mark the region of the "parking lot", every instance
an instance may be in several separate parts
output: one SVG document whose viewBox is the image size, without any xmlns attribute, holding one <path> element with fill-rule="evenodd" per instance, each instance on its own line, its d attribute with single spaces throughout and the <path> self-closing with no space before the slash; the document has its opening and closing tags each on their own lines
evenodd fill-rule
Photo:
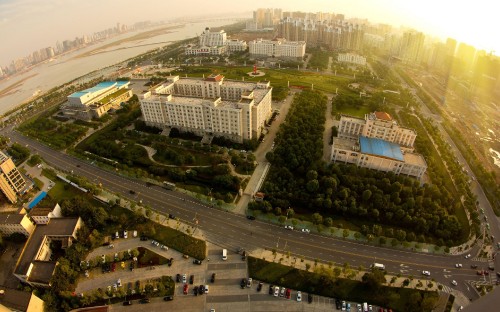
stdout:
<svg viewBox="0 0 500 312">
<path fill-rule="evenodd" d="M 177 274 L 186 274 L 188 284 L 190 275 L 194 275 L 194 283 L 189 285 L 188 295 L 183 294 L 183 284 L 177 282 L 173 301 L 166 302 L 161 298 L 152 298 L 150 304 L 139 304 L 138 300 L 133 301 L 133 305 L 139 305 L 148 311 L 165 311 L 165 310 L 189 312 L 208 311 L 213 308 L 217 311 L 329 311 L 335 310 L 335 299 L 327 298 L 313 295 L 311 303 L 308 303 L 308 293 L 302 293 L 302 302 L 296 302 L 297 292 L 292 289 L 290 299 L 269 295 L 269 284 L 264 283 L 260 292 L 257 289 L 259 282 L 254 280 L 251 286 L 242 288 L 240 284 L 242 279 L 248 279 L 246 263 L 234 250 L 228 250 L 227 261 L 222 260 L 222 248 L 209 244 L 208 258 L 200 265 L 193 264 L 191 259 L 185 260 L 180 253 L 172 250 L 165 251 L 152 247 L 151 242 L 142 242 L 135 238 L 114 242 L 115 250 L 119 250 L 121 243 L 128 248 L 135 248 L 130 244 L 151 248 L 156 252 L 167 257 L 174 257 L 174 264 L 170 267 L 165 265 L 152 270 L 146 268 L 136 269 L 133 273 L 125 270 L 112 273 L 102 274 L 93 281 L 92 285 L 114 283 L 116 279 L 120 277 L 124 283 L 138 279 L 142 280 L 157 277 L 161 275 L 170 275 L 175 279 Z M 209 285 L 209 293 L 195 296 L 193 292 L 194 286 Z M 115 304 L 109 308 L 113 311 L 131 311 L 139 308 Z M 356 304 L 351 304 L 351 311 L 356 311 Z M 215 272 L 215 282 L 211 283 L 211 276 Z M 95 254 L 102 252 L 96 249 Z M 104 280 L 98 283 L 99 278 Z"/>
</svg>

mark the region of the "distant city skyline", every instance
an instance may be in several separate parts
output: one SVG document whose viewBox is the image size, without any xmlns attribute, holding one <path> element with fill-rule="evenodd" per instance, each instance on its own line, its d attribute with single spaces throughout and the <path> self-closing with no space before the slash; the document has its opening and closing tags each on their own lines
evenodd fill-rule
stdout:
<svg viewBox="0 0 500 312">
<path fill-rule="evenodd" d="M 450 37 L 490 52 L 500 53 L 500 41 L 495 33 L 500 23 L 491 5 L 492 1 L 484 0 L 477 0 L 472 3 L 458 3 L 454 1 L 438 1 L 422 0 L 418 2 L 387 0 L 340 0 L 335 2 L 326 0 L 313 0 L 306 2 L 291 0 L 273 0 L 269 1 L 257 0 L 250 2 L 237 3 L 229 0 L 219 0 L 216 5 L 207 5 L 206 1 L 192 0 L 168 4 L 160 0 L 146 0 L 139 2 L 131 0 L 109 0 L 105 1 L 93 0 L 82 1 L 72 0 L 0 0 L 0 37 L 3 48 L 0 54 L 0 66 L 5 66 L 13 60 L 30 54 L 39 49 L 55 46 L 57 41 L 69 40 L 113 27 L 118 23 L 130 25 L 136 22 L 148 20 L 154 21 L 163 20 L 171 20 L 182 17 L 201 15 L 223 15 L 248 13 L 250 19 L 252 11 L 258 8 L 281 8 L 285 11 L 328 12 L 343 14 L 348 18 L 366 18 L 372 23 L 387 23 L 396 27 L 407 26 L 444 39 Z M 199 11 L 192 10 L 199 7 Z"/>
</svg>

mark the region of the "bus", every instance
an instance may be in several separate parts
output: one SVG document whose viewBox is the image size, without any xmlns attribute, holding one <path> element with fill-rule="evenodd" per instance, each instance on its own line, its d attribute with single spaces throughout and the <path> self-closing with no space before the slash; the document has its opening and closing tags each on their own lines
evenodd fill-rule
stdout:
<svg viewBox="0 0 500 312">
<path fill-rule="evenodd" d="M 223 249 L 222 252 L 222 260 L 225 260 L 223 261 L 227 260 L 227 249 Z"/>
<path fill-rule="evenodd" d="M 164 181 L 163 183 L 163 187 L 169 190 L 175 190 L 176 186 L 175 184 L 167 181 Z"/>
<path fill-rule="evenodd" d="M 385 265 L 383 264 L 377 263 L 373 263 L 371 266 L 371 268 L 373 268 L 381 270 L 385 270 Z"/>
</svg>

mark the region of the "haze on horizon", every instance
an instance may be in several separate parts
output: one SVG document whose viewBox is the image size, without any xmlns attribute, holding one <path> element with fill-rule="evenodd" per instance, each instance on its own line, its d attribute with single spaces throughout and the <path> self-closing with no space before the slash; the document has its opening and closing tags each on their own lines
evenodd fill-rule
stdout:
<svg viewBox="0 0 500 312">
<path fill-rule="evenodd" d="M 128 0 L 0 0 L 0 38 L 3 46 L 0 52 L 0 66 L 8 65 L 13 59 L 25 56 L 38 49 L 56 45 L 56 41 L 71 39 L 113 27 L 118 23 L 129 25 L 141 21 L 173 20 L 182 17 L 190 17 L 215 15 L 222 16 L 240 15 L 246 12 L 250 19 L 252 11 L 258 8 L 281 8 L 285 11 L 324 12 L 332 12 L 338 14 L 344 14 L 346 18 L 366 18 L 372 23 L 386 23 L 397 27 L 401 26 L 412 27 L 427 34 L 445 38 L 450 37 L 472 45 L 479 49 L 484 49 L 488 52 L 496 51 L 497 56 L 500 52 L 500 40 L 496 33 L 500 23 L 492 0 L 480 0 L 461 2 L 447 0 L 435 1 L 428 0 L 414 1 L 386 0 L 311 0 L 306 2 L 295 0 L 257 0 L 249 2 L 237 2 L 230 0 L 221 0 L 214 2 L 195 0 L 188 0 L 180 2 L 166 2 L 162 0 L 146 0 L 140 1 Z"/>
</svg>

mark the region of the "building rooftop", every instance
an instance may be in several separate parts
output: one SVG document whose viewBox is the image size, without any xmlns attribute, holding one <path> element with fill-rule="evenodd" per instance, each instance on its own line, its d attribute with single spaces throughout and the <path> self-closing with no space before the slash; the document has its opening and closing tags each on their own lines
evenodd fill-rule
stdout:
<svg viewBox="0 0 500 312">
<path fill-rule="evenodd" d="M 392 119 L 391 115 L 385 112 L 379 112 L 375 111 L 374 113 L 377 119 L 388 121 L 392 121 Z"/>
<path fill-rule="evenodd" d="M 47 216 L 51 211 L 52 213 L 53 208 L 43 207 L 35 207 L 37 206 L 33 207 L 29 213 L 29 216 Z"/>
<path fill-rule="evenodd" d="M 79 98 L 89 93 L 93 93 L 113 86 L 119 87 L 126 86 L 131 83 L 129 82 L 131 81 L 105 81 L 107 82 L 102 82 L 91 88 L 76 92 L 70 95 L 69 97 L 74 97 Z"/>
<path fill-rule="evenodd" d="M 365 137 L 366 136 L 360 136 L 359 139 L 361 153 L 377 156 L 396 160 L 400 161 L 404 161 L 404 159 L 400 146 L 394 143 L 386 141 L 381 139 Z"/>
<path fill-rule="evenodd" d="M 22 214 L 0 214 L 0 224 L 20 224 L 25 215 Z"/>
<path fill-rule="evenodd" d="M 14 289 L 8 288 L 1 286 L 0 290 L 3 294 L 0 297 L 0 304 L 10 309 L 17 311 L 27 311 L 29 305 L 33 294 L 29 292 L 21 291 Z"/>
<path fill-rule="evenodd" d="M 413 165 L 423 166 L 427 166 L 426 162 L 423 156 L 419 154 L 415 153 L 406 153 L 402 156 L 404 156 L 404 159 L 405 163 Z"/>
<path fill-rule="evenodd" d="M 56 266 L 57 265 L 55 261 L 33 261 L 33 267 L 30 274 L 30 275 L 28 279 L 29 282 L 49 284 L 52 277 L 54 273 Z"/>
<path fill-rule="evenodd" d="M 34 231 L 26 243 L 23 252 L 18 260 L 16 270 L 15 268 L 15 273 L 21 275 L 25 275 L 29 267 L 30 263 L 34 261 L 36 256 L 45 237 L 46 236 L 71 236 L 75 231 L 77 225 L 80 219 L 78 218 L 53 218 L 47 225 L 37 225 Z"/>
<path fill-rule="evenodd" d="M 359 150 L 359 143 L 356 141 L 348 139 L 338 137 L 334 137 L 333 139 L 333 143 L 334 147 L 345 150 L 350 150 L 355 151 Z"/>
</svg>

